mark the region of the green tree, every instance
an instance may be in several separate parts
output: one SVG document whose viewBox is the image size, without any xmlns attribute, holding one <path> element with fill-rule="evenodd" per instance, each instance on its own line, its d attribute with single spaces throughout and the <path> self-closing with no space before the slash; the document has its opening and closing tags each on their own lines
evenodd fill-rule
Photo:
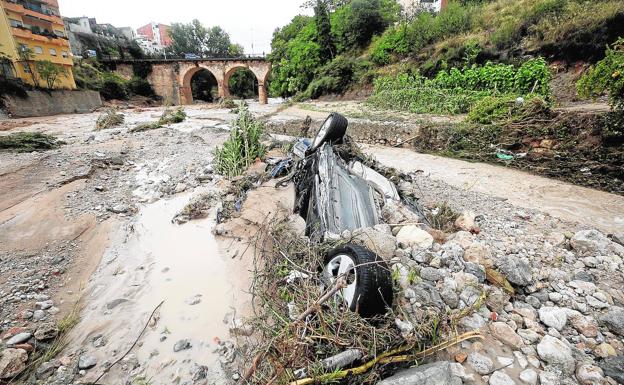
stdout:
<svg viewBox="0 0 624 385">
<path fill-rule="evenodd" d="M 321 61 L 326 62 L 332 60 L 335 55 L 335 47 L 332 34 L 330 17 L 327 4 L 326 4 L 325 0 L 317 0 L 316 5 L 314 9 L 315 13 L 315 19 L 317 31 L 317 36 L 316 40 L 320 47 Z"/>
<path fill-rule="evenodd" d="M 36 70 L 40 77 L 45 80 L 48 89 L 53 89 L 61 76 L 67 76 L 67 72 L 63 66 L 55 64 L 48 60 L 41 61 L 36 61 L 35 66 Z"/>
<path fill-rule="evenodd" d="M 28 71 L 30 75 L 34 85 L 38 87 L 39 85 L 38 79 L 35 75 L 32 63 L 33 62 L 34 54 L 32 50 L 28 46 L 24 45 L 20 45 L 19 50 L 18 48 L 18 53 L 20 60 Z"/>
<path fill-rule="evenodd" d="M 339 52 L 342 52 L 366 47 L 370 42 L 374 35 L 379 35 L 385 31 L 393 22 L 397 20 L 400 9 L 398 3 L 394 0 L 354 0 L 348 5 L 340 8 L 336 11 L 332 20 L 332 25 L 338 40 Z"/>
<path fill-rule="evenodd" d="M 229 34 L 219 26 L 215 26 L 207 29 L 199 20 L 195 19 L 190 23 L 173 23 L 169 34 L 172 40 L 172 44 L 168 49 L 168 53 L 178 56 L 182 56 L 185 54 L 195 54 L 204 57 L 227 56 L 238 55 L 242 53 L 242 47 L 231 42 Z"/>
</svg>

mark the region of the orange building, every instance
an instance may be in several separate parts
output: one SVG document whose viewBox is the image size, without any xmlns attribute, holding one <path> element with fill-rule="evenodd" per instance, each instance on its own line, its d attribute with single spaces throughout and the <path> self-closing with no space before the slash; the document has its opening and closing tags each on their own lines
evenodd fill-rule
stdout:
<svg viewBox="0 0 624 385">
<path fill-rule="evenodd" d="M 69 42 L 60 13 L 57 0 L 0 0 L 0 54 L 10 59 L 12 63 L 13 75 L 20 78 L 27 83 L 44 87 L 48 87 L 50 78 L 44 79 L 38 71 L 38 62 L 48 61 L 65 70 L 54 81 L 51 88 L 75 89 L 76 87 L 73 75 L 73 62 Z"/>
</svg>

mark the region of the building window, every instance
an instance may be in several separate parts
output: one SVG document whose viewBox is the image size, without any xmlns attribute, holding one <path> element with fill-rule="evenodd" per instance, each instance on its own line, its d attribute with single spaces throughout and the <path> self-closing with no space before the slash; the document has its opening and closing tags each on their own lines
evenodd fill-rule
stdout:
<svg viewBox="0 0 624 385">
<path fill-rule="evenodd" d="M 49 52 L 51 56 L 56 56 L 57 54 L 57 53 L 56 49 L 52 48 L 51 49 L 50 47 Z"/>
<path fill-rule="evenodd" d="M 69 56 L 67 51 L 62 51 L 61 54 L 63 58 L 68 58 L 68 56 Z"/>
<path fill-rule="evenodd" d="M 9 19 L 11 27 L 14 27 L 19 28 L 23 27 L 23 23 L 21 21 L 13 19 Z"/>
<path fill-rule="evenodd" d="M 31 73 L 30 67 L 28 63 L 22 63 L 23 69 L 25 73 Z"/>
<path fill-rule="evenodd" d="M 34 53 L 37 54 L 43 54 L 43 50 L 42 47 L 36 46 L 34 48 Z"/>
</svg>

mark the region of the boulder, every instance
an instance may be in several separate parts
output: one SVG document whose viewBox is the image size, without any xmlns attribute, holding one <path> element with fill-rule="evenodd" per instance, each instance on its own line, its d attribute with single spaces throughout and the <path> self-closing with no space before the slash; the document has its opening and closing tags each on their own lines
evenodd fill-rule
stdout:
<svg viewBox="0 0 624 385">
<path fill-rule="evenodd" d="M 624 336 L 624 308 L 617 307 L 613 306 L 609 311 L 600 317 L 600 322 L 608 328 L 612 332 L 621 336 Z"/>
<path fill-rule="evenodd" d="M 34 336 L 36 340 L 41 341 L 52 339 L 58 337 L 59 330 L 54 323 L 44 323 L 35 331 Z"/>
<path fill-rule="evenodd" d="M 605 359 L 598 362 L 598 364 L 603 371 L 605 375 L 612 378 L 620 384 L 624 384 L 624 355 L 620 355 L 618 356 L 605 358 Z"/>
<path fill-rule="evenodd" d="M 467 361 L 468 365 L 474 369 L 478 374 L 485 375 L 490 373 L 494 369 L 494 364 L 490 358 L 480 353 L 476 352 L 473 352 L 468 355 Z"/>
<path fill-rule="evenodd" d="M 493 336 L 500 341 L 509 346 L 515 349 L 520 350 L 524 345 L 523 339 L 513 330 L 510 326 L 503 322 L 495 322 L 490 325 L 490 330 Z"/>
<path fill-rule="evenodd" d="M 398 243 L 406 247 L 417 247 L 425 249 L 429 248 L 433 245 L 434 239 L 427 231 L 423 230 L 417 226 L 413 225 L 409 225 L 401 228 L 397 235 L 396 239 Z"/>
<path fill-rule="evenodd" d="M 455 227 L 460 230 L 468 232 L 473 234 L 477 234 L 480 232 L 480 228 L 476 224 L 475 220 L 476 216 L 474 212 L 470 211 L 465 211 L 460 215 L 459 215 L 455 221 Z"/>
<path fill-rule="evenodd" d="M 30 332 L 21 332 L 13 336 L 6 341 L 6 345 L 10 346 L 23 343 L 27 341 L 32 337 L 32 333 Z"/>
<path fill-rule="evenodd" d="M 493 267 L 492 252 L 489 247 L 481 243 L 475 242 L 466 247 L 464 251 L 464 259 L 467 261 L 482 265 L 487 268 Z"/>
<path fill-rule="evenodd" d="M 518 257 L 510 256 L 504 256 L 498 262 L 499 269 L 511 283 L 520 286 L 527 286 L 533 283 L 533 279 L 531 269 L 527 261 Z"/>
<path fill-rule="evenodd" d="M 603 370 L 596 366 L 588 364 L 582 364 L 577 367 L 576 372 L 576 376 L 579 382 L 583 385 L 600 385 L 604 384 Z"/>
<path fill-rule="evenodd" d="M 560 331 L 564 328 L 567 322 L 567 312 L 564 308 L 554 307 L 550 307 L 542 306 L 538 311 L 539 316 L 541 321 L 546 325 Z"/>
<path fill-rule="evenodd" d="M 624 255 L 624 246 L 623 246 L 611 241 L 608 237 L 596 230 L 584 230 L 578 232 L 571 238 L 570 243 L 573 249 L 583 254 L 594 254 L 607 255 L 613 253 L 620 255 Z"/>
<path fill-rule="evenodd" d="M 97 362 L 97 360 L 94 356 L 84 355 L 79 356 L 78 367 L 81 370 L 87 370 L 92 368 L 96 366 Z"/>
<path fill-rule="evenodd" d="M 390 233 L 379 231 L 373 228 L 364 228 L 353 231 L 353 240 L 361 244 L 378 255 L 386 259 L 391 259 L 396 249 L 397 243 L 396 238 Z"/>
<path fill-rule="evenodd" d="M 10 379 L 16 376 L 25 370 L 26 366 L 26 362 L 28 359 L 28 355 L 26 351 L 22 349 L 16 349 L 8 348 L 3 350 L 0 354 L 0 379 Z"/>
<path fill-rule="evenodd" d="M 574 372 L 575 366 L 575 360 L 572 354 L 571 348 L 559 339 L 546 334 L 537 346 L 537 353 L 542 360 L 558 368 L 566 375 L 570 375 Z"/>
</svg>

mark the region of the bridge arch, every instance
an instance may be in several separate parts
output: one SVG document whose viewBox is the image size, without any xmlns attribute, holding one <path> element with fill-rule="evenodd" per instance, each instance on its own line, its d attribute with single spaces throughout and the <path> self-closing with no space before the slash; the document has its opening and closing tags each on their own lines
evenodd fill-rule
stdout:
<svg viewBox="0 0 624 385">
<path fill-rule="evenodd" d="M 270 69 L 270 67 L 253 65 L 255 63 L 243 62 L 234 62 L 225 66 L 224 79 L 224 94 L 226 97 L 230 96 L 229 83 L 231 77 L 238 69 L 246 69 L 251 71 L 256 77 L 258 84 L 258 93 L 260 104 L 266 104 L 268 100 L 268 95 L 266 87 Z"/>
<path fill-rule="evenodd" d="M 180 100 L 181 104 L 193 104 L 192 80 L 195 75 L 199 72 L 203 70 L 208 71 L 216 79 L 220 97 L 224 96 L 222 87 L 223 83 L 223 79 L 220 71 L 215 71 L 215 69 L 209 66 L 198 64 L 200 65 L 193 66 L 189 68 L 181 75 L 180 94 Z"/>
</svg>

